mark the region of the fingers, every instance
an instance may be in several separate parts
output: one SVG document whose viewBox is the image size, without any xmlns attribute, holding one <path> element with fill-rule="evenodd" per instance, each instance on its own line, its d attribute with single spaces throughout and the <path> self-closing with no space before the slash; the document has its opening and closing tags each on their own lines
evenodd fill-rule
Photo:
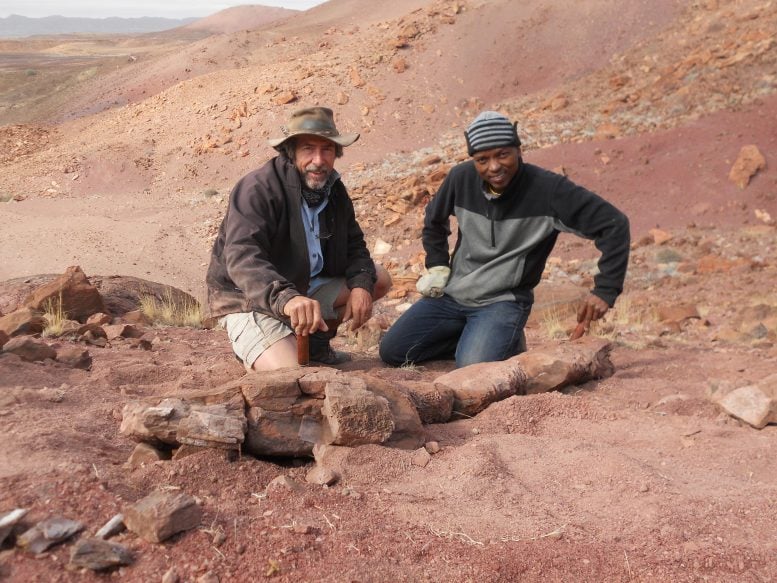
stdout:
<svg viewBox="0 0 777 583">
<path fill-rule="evenodd" d="M 356 288 L 351 291 L 346 307 L 343 320 L 349 322 L 349 330 L 353 331 L 361 327 L 371 317 L 373 304 L 371 296 L 367 291 L 360 288 Z"/>
<path fill-rule="evenodd" d="M 301 335 L 305 336 L 313 333 L 319 330 L 329 330 L 322 317 L 320 305 L 318 301 L 302 296 L 297 296 L 288 302 L 284 309 L 284 313 L 289 317 L 291 326 L 297 336 Z"/>
</svg>

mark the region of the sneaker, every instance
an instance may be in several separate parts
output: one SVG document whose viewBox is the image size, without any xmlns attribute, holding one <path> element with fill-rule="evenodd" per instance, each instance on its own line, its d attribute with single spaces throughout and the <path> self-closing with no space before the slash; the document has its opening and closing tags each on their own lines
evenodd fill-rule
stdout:
<svg viewBox="0 0 777 583">
<path fill-rule="evenodd" d="M 337 365 L 352 360 L 352 356 L 349 353 L 332 349 L 330 343 L 330 336 L 325 333 L 315 333 L 310 336 L 309 348 L 310 346 L 309 359 L 310 361 L 326 365 Z"/>
<path fill-rule="evenodd" d="M 333 349 L 327 346 L 327 350 L 322 350 L 314 352 L 311 351 L 310 357 L 310 361 L 313 362 L 330 366 L 338 365 L 352 360 L 352 356 L 350 353 Z"/>
</svg>

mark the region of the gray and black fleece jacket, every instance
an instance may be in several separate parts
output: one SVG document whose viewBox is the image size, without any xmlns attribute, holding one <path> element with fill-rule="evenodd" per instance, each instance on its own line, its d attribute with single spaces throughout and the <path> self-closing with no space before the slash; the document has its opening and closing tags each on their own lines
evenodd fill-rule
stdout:
<svg viewBox="0 0 777 583">
<path fill-rule="evenodd" d="M 630 237 L 629 221 L 623 213 L 602 198 L 562 176 L 522 161 L 519 170 L 500 198 L 489 200 L 484 194 L 484 183 L 471 160 L 454 166 L 426 209 L 423 237 L 427 268 L 443 265 L 451 267 L 451 275 L 444 292 L 463 305 L 477 307 L 501 301 L 533 301 L 533 290 L 540 281 L 545 265 L 560 232 L 570 232 L 594 241 L 601 254 L 592 292 L 612 306 L 622 291 L 629 257 Z M 451 259 L 448 244 L 451 216 L 455 216 L 458 224 L 457 242 Z"/>
</svg>

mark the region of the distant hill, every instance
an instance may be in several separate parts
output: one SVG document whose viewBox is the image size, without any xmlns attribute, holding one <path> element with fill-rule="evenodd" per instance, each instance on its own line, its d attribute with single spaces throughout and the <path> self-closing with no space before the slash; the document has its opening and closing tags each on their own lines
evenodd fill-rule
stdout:
<svg viewBox="0 0 777 583">
<path fill-rule="evenodd" d="M 156 17 L 122 18 L 117 17 L 101 18 L 81 18 L 57 16 L 51 16 L 39 18 L 31 18 L 13 14 L 4 18 L 0 18 L 0 38 L 18 38 L 39 35 L 51 35 L 80 33 L 101 34 L 126 34 L 155 32 L 174 28 L 194 22 L 197 18 L 175 19 Z"/>
<path fill-rule="evenodd" d="M 184 27 L 186 30 L 201 31 L 212 33 L 230 33 L 245 30 L 252 30 L 267 24 L 281 20 L 300 13 L 300 11 L 296 10 L 258 5 L 242 5 L 225 9 L 207 17 L 198 20 Z"/>
</svg>

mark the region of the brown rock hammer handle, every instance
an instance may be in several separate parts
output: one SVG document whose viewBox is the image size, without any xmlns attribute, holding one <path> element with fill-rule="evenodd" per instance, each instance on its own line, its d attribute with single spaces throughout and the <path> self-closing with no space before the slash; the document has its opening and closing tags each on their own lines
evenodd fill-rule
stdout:
<svg viewBox="0 0 777 583">
<path fill-rule="evenodd" d="M 298 364 L 301 366 L 305 366 L 309 364 L 309 335 L 297 335 L 297 346 Z"/>
</svg>

